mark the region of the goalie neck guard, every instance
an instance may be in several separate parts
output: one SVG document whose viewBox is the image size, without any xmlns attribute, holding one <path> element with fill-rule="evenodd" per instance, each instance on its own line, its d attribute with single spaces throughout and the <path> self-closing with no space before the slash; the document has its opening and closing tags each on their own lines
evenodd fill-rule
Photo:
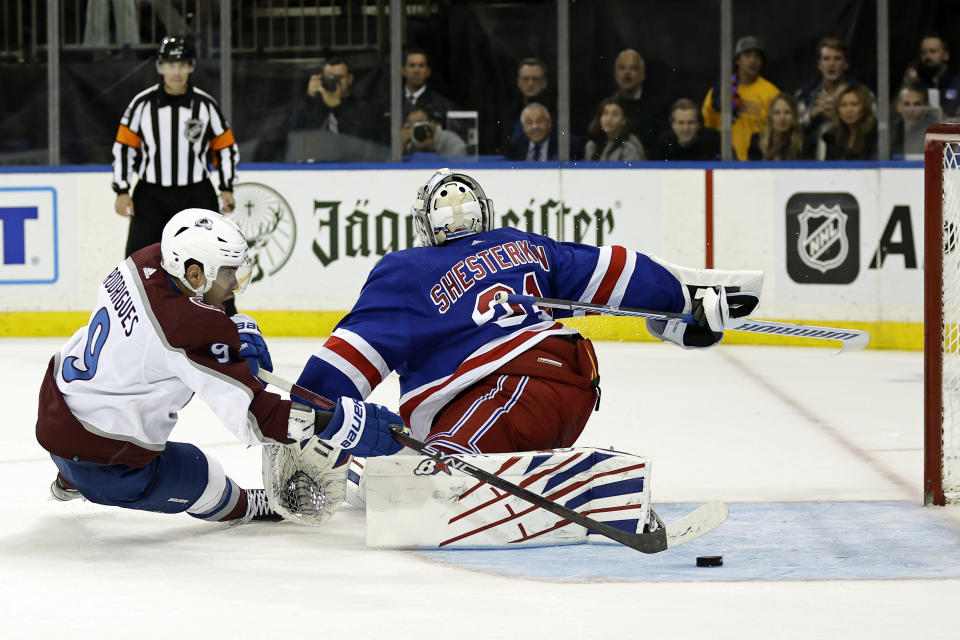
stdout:
<svg viewBox="0 0 960 640">
<path fill-rule="evenodd" d="M 411 209 L 418 238 L 423 246 L 438 246 L 447 241 L 475 234 L 492 229 L 494 213 L 492 201 L 487 198 L 481 186 L 471 177 L 461 173 L 454 173 L 445 168 L 437 171 L 418 191 L 417 197 Z"/>
<path fill-rule="evenodd" d="M 247 256 L 248 243 L 237 225 L 219 213 L 205 209 L 193 208 L 176 213 L 164 226 L 161 239 L 161 267 L 198 296 L 207 293 L 215 281 L 221 278 L 221 285 L 238 293 L 244 290 L 250 278 L 251 266 Z M 200 264 L 205 277 L 204 284 L 196 288 L 190 285 L 185 276 L 188 260 L 193 260 Z M 220 268 L 236 269 L 236 283 L 230 282 L 232 274 L 220 274 Z"/>
</svg>

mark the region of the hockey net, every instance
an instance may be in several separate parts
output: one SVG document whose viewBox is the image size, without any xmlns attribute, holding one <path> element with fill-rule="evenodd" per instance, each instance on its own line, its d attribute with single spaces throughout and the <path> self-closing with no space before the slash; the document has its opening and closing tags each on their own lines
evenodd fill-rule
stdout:
<svg viewBox="0 0 960 640">
<path fill-rule="evenodd" d="M 924 503 L 940 505 L 960 502 L 960 245 L 960 125 L 935 125 L 927 131 L 925 149 L 925 301 L 924 305 L 925 429 Z"/>
</svg>

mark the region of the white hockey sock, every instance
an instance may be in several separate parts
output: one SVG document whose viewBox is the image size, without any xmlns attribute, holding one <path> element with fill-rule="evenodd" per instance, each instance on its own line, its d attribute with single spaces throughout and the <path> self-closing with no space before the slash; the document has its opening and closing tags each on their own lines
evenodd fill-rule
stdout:
<svg viewBox="0 0 960 640">
<path fill-rule="evenodd" d="M 221 465 L 216 459 L 204 454 L 208 464 L 208 483 L 200 497 L 186 510 L 190 515 L 204 520 L 219 521 L 233 510 L 240 497 L 240 488 L 234 481 L 227 477 Z"/>
</svg>

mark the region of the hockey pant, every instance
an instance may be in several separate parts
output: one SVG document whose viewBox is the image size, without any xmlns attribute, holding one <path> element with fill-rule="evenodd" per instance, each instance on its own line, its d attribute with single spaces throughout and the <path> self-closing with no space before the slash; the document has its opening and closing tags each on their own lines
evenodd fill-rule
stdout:
<svg viewBox="0 0 960 640">
<path fill-rule="evenodd" d="M 496 453 L 552 449 L 572 446 L 582 431 L 599 398 L 599 377 L 596 358 L 591 342 L 578 335 L 551 336 L 467 389 L 441 410 L 425 442 L 437 450 L 449 453 Z"/>
<path fill-rule="evenodd" d="M 77 461 L 51 454 L 52 459 L 65 479 L 89 501 L 105 505 L 164 513 L 178 513 L 186 511 L 192 516 L 206 520 L 217 521 L 241 517 L 246 509 L 246 497 L 236 483 L 228 477 L 215 459 L 209 458 L 196 446 L 186 443 L 168 442 L 164 451 L 144 467 Z"/>
<path fill-rule="evenodd" d="M 208 179 L 188 186 L 175 186 L 165 187 L 141 181 L 135 187 L 132 195 L 134 215 L 130 220 L 125 256 L 129 256 L 140 249 L 155 243 L 160 242 L 163 228 L 168 220 L 177 213 L 188 208 L 201 208 L 216 211 L 220 210 L 216 192 Z"/>
</svg>

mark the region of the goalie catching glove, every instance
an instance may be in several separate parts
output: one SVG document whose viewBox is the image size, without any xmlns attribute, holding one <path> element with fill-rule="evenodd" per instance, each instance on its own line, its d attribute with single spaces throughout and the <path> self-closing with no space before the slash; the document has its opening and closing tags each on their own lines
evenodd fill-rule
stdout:
<svg viewBox="0 0 960 640">
<path fill-rule="evenodd" d="M 723 336 L 723 330 L 740 325 L 757 308 L 763 281 L 763 273 L 759 271 L 730 271 L 710 269 L 694 269 L 683 267 L 652 257 L 654 261 L 661 265 L 680 281 L 685 299 L 684 314 L 692 314 L 695 324 L 688 324 L 680 320 L 646 320 L 647 328 L 658 339 L 675 343 L 685 348 L 706 348 L 719 343 Z"/>
<path fill-rule="evenodd" d="M 403 425 L 403 418 L 380 405 L 363 402 L 341 396 L 334 411 L 322 411 L 297 403 L 292 403 L 288 425 L 288 438 L 294 441 L 304 441 L 314 436 L 348 453 L 361 457 L 392 455 L 404 447 L 391 436 L 391 425 Z"/>
</svg>

